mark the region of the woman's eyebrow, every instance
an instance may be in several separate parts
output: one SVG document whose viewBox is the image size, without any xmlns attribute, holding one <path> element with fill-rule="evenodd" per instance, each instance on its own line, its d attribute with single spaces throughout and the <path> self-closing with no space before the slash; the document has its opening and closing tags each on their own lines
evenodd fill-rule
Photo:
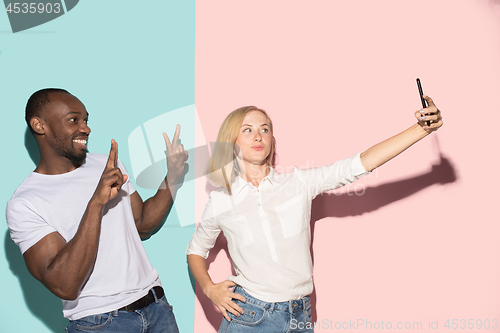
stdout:
<svg viewBox="0 0 500 333">
<path fill-rule="evenodd" d="M 248 126 L 254 126 L 251 124 L 242 124 L 241 127 Z M 259 126 L 271 126 L 267 123 L 263 123 Z"/>
</svg>

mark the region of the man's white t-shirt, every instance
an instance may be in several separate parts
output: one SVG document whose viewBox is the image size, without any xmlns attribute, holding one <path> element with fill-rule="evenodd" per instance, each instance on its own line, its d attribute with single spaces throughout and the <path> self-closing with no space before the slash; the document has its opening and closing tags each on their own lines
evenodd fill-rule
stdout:
<svg viewBox="0 0 500 333">
<path fill-rule="evenodd" d="M 90 315 L 113 311 L 131 303 L 147 294 L 152 287 L 160 285 L 158 274 L 148 258 L 135 225 L 130 202 L 130 195 L 135 191 L 129 176 L 117 197 L 107 203 L 103 210 L 100 239 L 95 266 L 89 279 L 76 300 L 63 300 L 63 317 L 74 320 Z M 58 232 L 67 242 L 71 240 L 77 231 L 82 217 L 102 175 L 108 156 L 99 154 L 87 154 L 86 163 L 71 172 L 57 175 L 48 175 L 32 172 L 18 188 L 7 205 L 7 221 L 12 239 L 20 248 L 23 253 L 51 232 Z M 118 160 L 118 166 L 124 174 L 128 174 L 123 164 Z"/>
</svg>

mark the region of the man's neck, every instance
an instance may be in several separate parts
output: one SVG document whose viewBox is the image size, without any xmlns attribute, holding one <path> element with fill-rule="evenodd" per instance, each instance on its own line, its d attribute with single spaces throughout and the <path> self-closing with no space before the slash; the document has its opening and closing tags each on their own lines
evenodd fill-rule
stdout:
<svg viewBox="0 0 500 333">
<path fill-rule="evenodd" d="M 53 175 L 62 174 L 76 170 L 82 164 L 76 164 L 68 158 L 64 157 L 56 157 L 46 158 L 42 155 L 39 163 L 34 171 L 41 174 L 49 175 Z"/>
</svg>

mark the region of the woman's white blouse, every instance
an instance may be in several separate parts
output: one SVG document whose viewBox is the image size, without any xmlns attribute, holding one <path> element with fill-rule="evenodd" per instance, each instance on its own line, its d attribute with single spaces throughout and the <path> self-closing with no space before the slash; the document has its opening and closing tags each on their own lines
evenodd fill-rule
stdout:
<svg viewBox="0 0 500 333">
<path fill-rule="evenodd" d="M 236 274 L 228 278 L 241 286 L 251 295 L 261 300 L 269 302 L 278 302 L 298 299 L 313 292 L 312 265 L 310 250 L 311 233 L 310 228 L 311 202 L 319 194 L 325 191 L 334 189 L 355 181 L 368 173 L 362 166 L 359 153 L 351 157 L 338 161 L 332 165 L 302 170 L 295 168 L 293 172 L 279 175 L 273 168 L 257 187 L 239 177 L 232 184 L 232 197 L 224 187 L 212 192 L 199 224 L 188 246 L 186 253 L 199 255 L 206 259 L 219 234 L 222 230 L 228 242 L 228 248 Z"/>
</svg>

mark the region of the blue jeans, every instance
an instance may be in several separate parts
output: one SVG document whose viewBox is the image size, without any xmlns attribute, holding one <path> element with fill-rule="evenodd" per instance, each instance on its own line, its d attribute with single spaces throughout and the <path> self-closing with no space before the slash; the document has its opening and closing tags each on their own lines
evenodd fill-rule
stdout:
<svg viewBox="0 0 500 333">
<path fill-rule="evenodd" d="M 66 328 L 66 333 L 81 332 L 118 333 L 180 333 L 171 307 L 164 296 L 144 308 L 130 312 L 117 310 L 107 313 L 87 316 L 77 320 L 71 321 Z"/>
<path fill-rule="evenodd" d="M 275 303 L 270 303 L 262 301 L 251 296 L 247 293 L 239 286 L 235 286 L 233 292 L 243 295 L 246 299 L 245 303 L 235 299 L 232 300 L 243 309 L 245 313 L 238 317 L 228 312 L 227 312 L 232 321 L 228 322 L 224 317 L 218 333 L 265 333 L 313 333 L 313 327 L 311 321 L 311 306 L 309 296 L 303 297 L 302 299 Z"/>
</svg>

